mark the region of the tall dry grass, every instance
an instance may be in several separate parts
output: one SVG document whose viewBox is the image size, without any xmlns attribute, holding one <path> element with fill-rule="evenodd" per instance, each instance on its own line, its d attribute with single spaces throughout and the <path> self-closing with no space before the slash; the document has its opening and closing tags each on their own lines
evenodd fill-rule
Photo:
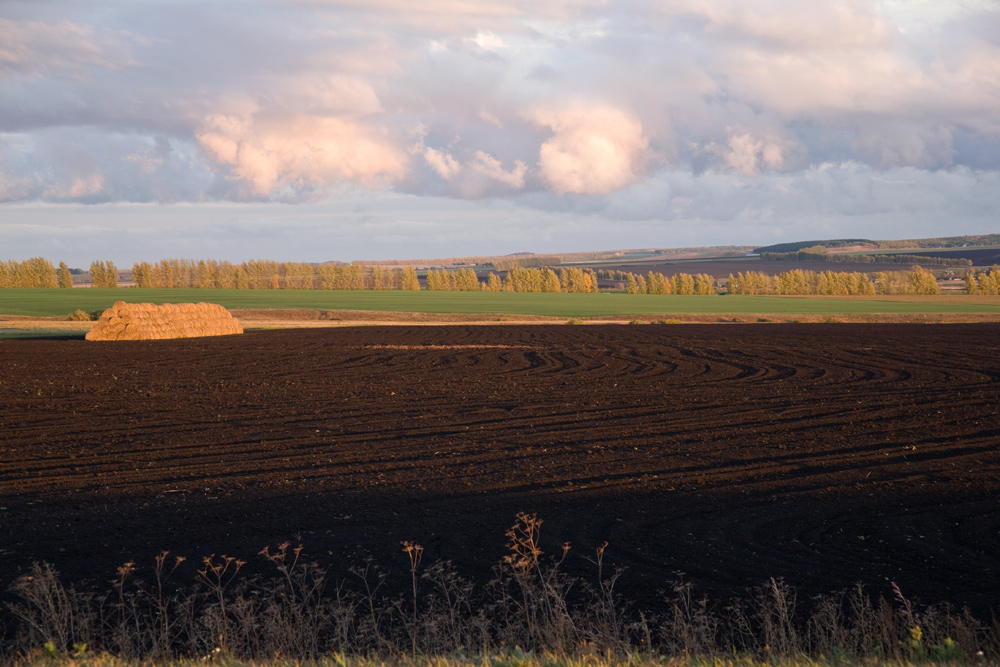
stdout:
<svg viewBox="0 0 1000 667">
<path fill-rule="evenodd" d="M 681 575 L 664 585 L 661 603 L 654 609 L 636 609 L 614 591 L 622 571 L 608 572 L 606 543 L 587 556 L 594 570 L 587 582 L 562 571 L 570 546 L 551 556 L 540 549 L 541 519 L 521 513 L 506 534 L 508 551 L 489 581 L 478 583 L 462 577 L 450 562 L 422 563 L 423 549 L 417 543 L 403 542 L 402 594 L 388 592 L 389 573 L 370 560 L 353 566 L 345 578 L 336 581 L 327 570 L 306 557 L 303 547 L 286 544 L 261 550 L 259 557 L 272 576 L 248 576 L 245 562 L 226 556 L 204 556 L 193 577 L 182 577 L 184 559 L 161 553 L 143 579 L 132 562 L 119 567 L 107 591 L 84 591 L 63 582 L 51 564 L 37 563 L 10 588 L 13 597 L 1 622 L 0 661 L 107 654 L 126 660 L 163 661 L 223 656 L 228 660 L 340 661 L 345 656 L 364 656 L 398 662 L 404 659 L 430 661 L 437 656 L 504 656 L 530 656 L 518 666 L 539 665 L 537 656 L 561 656 L 566 661 L 600 658 L 600 665 L 632 660 L 693 662 L 738 660 L 859 662 L 965 662 L 976 664 L 1000 660 L 1000 620 L 985 621 L 946 605 L 917 608 L 896 587 L 892 599 L 872 595 L 861 587 L 805 600 L 780 579 L 771 579 L 732 601 L 709 600 Z"/>
</svg>

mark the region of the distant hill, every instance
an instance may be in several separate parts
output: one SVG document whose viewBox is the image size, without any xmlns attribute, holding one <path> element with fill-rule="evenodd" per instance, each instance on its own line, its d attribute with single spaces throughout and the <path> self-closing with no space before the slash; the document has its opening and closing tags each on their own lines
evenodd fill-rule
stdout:
<svg viewBox="0 0 1000 667">
<path fill-rule="evenodd" d="M 887 250 L 924 248 L 929 249 L 958 248 L 970 246 L 981 246 L 1000 245 L 1000 234 L 989 234 L 985 235 L 969 235 L 950 237 L 897 240 L 843 239 L 815 240 L 777 244 L 756 248 L 753 252 L 758 254 L 764 252 L 780 253 L 797 252 L 805 248 L 820 245 L 830 248 L 846 247 L 864 245 L 871 246 L 873 250 Z"/>
<path fill-rule="evenodd" d="M 803 249 L 819 245 L 829 248 L 846 247 L 850 246 L 869 245 L 874 248 L 878 248 L 878 241 L 863 239 L 831 239 L 829 240 L 816 240 L 776 244 L 757 248 L 752 251 L 758 254 L 763 252 L 780 253 L 797 252 Z"/>
</svg>

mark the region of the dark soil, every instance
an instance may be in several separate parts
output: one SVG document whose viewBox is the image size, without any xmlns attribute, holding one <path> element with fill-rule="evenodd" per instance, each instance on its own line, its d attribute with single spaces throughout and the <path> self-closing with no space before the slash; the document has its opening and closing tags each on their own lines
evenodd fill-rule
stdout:
<svg viewBox="0 0 1000 667">
<path fill-rule="evenodd" d="M 182 568 L 191 579 L 202 556 L 224 553 L 257 562 L 260 548 L 289 540 L 338 574 L 372 554 L 400 588 L 410 583 L 401 539 L 426 546 L 425 562 L 450 558 L 461 571 L 484 582 L 505 552 L 504 532 L 521 510 L 543 517 L 543 546 L 552 553 L 571 541 L 568 569 L 589 577 L 593 567 L 585 559 L 606 539 L 609 566 L 626 566 L 620 592 L 647 608 L 680 572 L 713 598 L 723 598 L 773 577 L 783 577 L 804 596 L 864 583 L 872 593 L 890 596 L 890 581 L 921 603 L 947 601 L 984 615 L 1000 607 L 1000 332 L 992 325 L 542 326 L 374 327 L 252 332 L 239 336 L 169 341 L 103 343 L 27 340 L 0 341 L 0 587 L 38 560 L 54 562 L 67 580 L 106 583 L 120 564 L 132 559 L 148 574 L 153 556 L 163 549 L 190 559 Z"/>
</svg>

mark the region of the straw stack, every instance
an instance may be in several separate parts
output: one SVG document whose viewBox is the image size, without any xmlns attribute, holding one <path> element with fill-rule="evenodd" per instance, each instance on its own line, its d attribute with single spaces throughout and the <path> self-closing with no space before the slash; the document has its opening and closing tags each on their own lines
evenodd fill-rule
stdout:
<svg viewBox="0 0 1000 667">
<path fill-rule="evenodd" d="M 119 301 L 105 311 L 86 336 L 86 340 L 149 340 L 239 334 L 244 332 L 238 321 L 221 305 L 205 303 L 191 304 L 172 304 L 156 305 L 149 303 L 131 304 Z"/>
</svg>

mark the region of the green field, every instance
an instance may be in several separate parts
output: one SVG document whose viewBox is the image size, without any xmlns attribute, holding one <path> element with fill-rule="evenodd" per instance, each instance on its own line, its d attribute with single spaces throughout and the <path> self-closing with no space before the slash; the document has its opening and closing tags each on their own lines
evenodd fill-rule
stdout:
<svg viewBox="0 0 1000 667">
<path fill-rule="evenodd" d="M 77 309 L 93 311 L 109 307 L 116 301 L 164 303 L 205 302 L 218 303 L 227 308 L 341 310 L 471 314 L 486 313 L 564 317 L 591 317 L 687 314 L 771 314 L 779 315 L 896 314 L 943 314 L 1000 313 L 1000 298 L 957 295 L 929 297 L 807 297 L 628 295 L 620 292 L 591 294 L 534 293 L 277 290 L 147 289 L 9 289 L 0 289 L 0 314 L 52 317 L 64 316 Z"/>
</svg>

